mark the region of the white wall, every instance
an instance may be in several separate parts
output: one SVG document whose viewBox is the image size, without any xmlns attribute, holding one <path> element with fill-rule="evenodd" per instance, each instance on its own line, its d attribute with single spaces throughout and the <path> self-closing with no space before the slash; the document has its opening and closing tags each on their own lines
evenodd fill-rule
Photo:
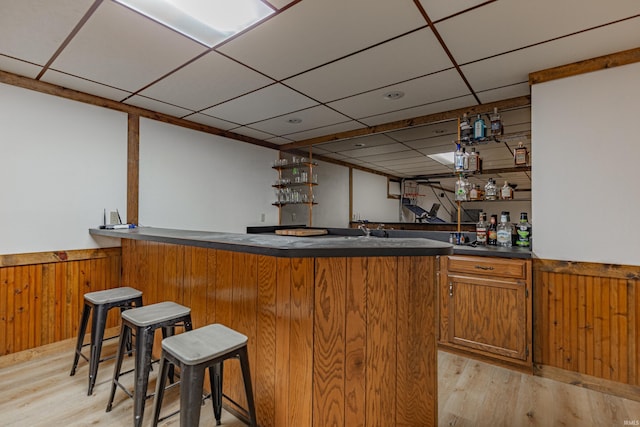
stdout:
<svg viewBox="0 0 640 427">
<path fill-rule="evenodd" d="M 278 222 L 277 209 L 270 204 L 275 200 L 272 185 L 276 178 L 271 165 L 277 157 L 277 151 L 148 119 L 140 119 L 140 160 L 139 221 L 141 225 L 172 228 L 212 231 L 245 232 L 247 225 L 272 225 Z M 266 219 L 262 223 L 262 213 Z"/>
<path fill-rule="evenodd" d="M 98 243 L 88 234 L 88 229 L 101 224 L 104 209 L 119 209 L 122 219 L 126 218 L 127 126 L 126 114 L 8 85 L 0 84 L 0 127 L 1 131 L 0 148 L 2 163 L 0 173 L 0 254 L 11 254 L 60 250 L 71 250 L 97 247 Z"/>
<path fill-rule="evenodd" d="M 640 209 L 640 138 L 637 133 L 640 116 L 640 63 L 636 63 L 581 75 L 532 85 L 532 138 L 535 148 L 532 152 L 532 169 L 533 251 L 538 258 L 591 262 L 640 265 L 640 228 L 637 220 Z"/>
<path fill-rule="evenodd" d="M 383 176 L 353 169 L 353 215 L 359 220 L 368 220 L 372 222 L 399 222 L 399 200 L 387 198 L 387 178 Z"/>
<path fill-rule="evenodd" d="M 349 226 L 349 168 L 334 164 L 324 162 L 320 162 L 317 169 L 319 185 L 313 189 L 319 204 L 314 208 L 313 217 L 313 226 L 324 227 L 345 228 Z"/>
</svg>

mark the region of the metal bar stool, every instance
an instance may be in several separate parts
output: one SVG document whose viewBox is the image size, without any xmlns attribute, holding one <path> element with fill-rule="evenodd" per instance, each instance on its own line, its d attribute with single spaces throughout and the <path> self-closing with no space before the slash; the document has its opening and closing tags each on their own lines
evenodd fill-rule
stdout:
<svg viewBox="0 0 640 427">
<path fill-rule="evenodd" d="M 251 427 L 256 427 L 257 425 L 247 349 L 247 337 L 221 324 L 213 324 L 164 339 L 162 343 L 162 352 L 153 408 L 153 426 L 156 427 L 160 419 L 160 413 L 166 381 L 166 374 L 170 364 L 178 366 L 181 374 L 180 387 L 180 427 L 187 427 L 197 426 L 199 422 L 205 370 L 209 367 L 209 375 L 212 391 L 212 402 L 217 425 L 221 425 L 223 364 L 224 360 L 239 357 L 248 405 L 248 416 Z"/>
<path fill-rule="evenodd" d="M 70 374 L 71 376 L 75 375 L 80 356 L 89 362 L 89 374 L 88 395 L 91 395 L 96 381 L 99 363 L 112 357 L 101 359 L 102 343 L 105 341 L 104 334 L 108 311 L 113 308 L 120 308 L 121 311 L 129 308 L 142 306 L 142 292 L 138 290 L 128 287 L 122 287 L 106 290 L 87 293 L 84 296 L 84 306 L 79 328 L 73 364 Z M 93 314 L 91 322 L 91 334 L 90 343 L 84 344 L 84 340 L 89 319 L 93 308 Z M 90 346 L 90 355 L 88 359 L 82 352 L 83 347 Z M 116 338 L 110 337 L 106 339 Z"/>
<path fill-rule="evenodd" d="M 190 309 L 173 302 L 162 302 L 122 312 L 122 322 L 119 345 L 114 370 L 111 392 L 106 411 L 111 411 L 117 385 L 134 399 L 134 426 L 138 427 L 142 425 L 145 403 L 147 396 L 148 381 L 151 364 L 152 350 L 155 330 L 162 327 L 163 337 L 173 335 L 175 326 L 183 325 L 186 331 L 190 331 L 192 327 Z M 134 391 L 132 395 L 119 381 L 125 349 L 126 337 L 133 332 L 135 333 Z"/>
</svg>

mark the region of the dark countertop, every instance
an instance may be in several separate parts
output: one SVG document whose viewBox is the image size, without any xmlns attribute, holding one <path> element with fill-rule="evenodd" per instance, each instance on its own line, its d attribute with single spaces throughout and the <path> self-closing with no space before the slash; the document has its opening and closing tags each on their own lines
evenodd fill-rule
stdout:
<svg viewBox="0 0 640 427">
<path fill-rule="evenodd" d="M 281 257 L 336 257 L 377 256 L 432 256 L 452 254 L 452 245 L 446 242 L 422 238 L 383 238 L 346 235 L 338 235 L 311 237 L 282 236 L 273 234 L 249 234 L 180 230 L 149 227 L 111 230 L 103 229 L 89 229 L 90 235 L 178 244 Z"/>
</svg>

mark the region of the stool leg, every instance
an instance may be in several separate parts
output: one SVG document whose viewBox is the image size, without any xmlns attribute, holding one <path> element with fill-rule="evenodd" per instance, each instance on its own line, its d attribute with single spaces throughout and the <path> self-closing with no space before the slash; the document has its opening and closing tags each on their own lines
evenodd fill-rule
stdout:
<svg viewBox="0 0 640 427">
<path fill-rule="evenodd" d="M 223 364 L 222 362 L 213 365 L 209 367 L 209 377 L 210 381 L 212 402 L 214 414 L 216 421 L 216 425 L 221 425 L 222 397 Z"/>
<path fill-rule="evenodd" d="M 146 328 L 144 329 L 138 328 L 136 335 L 136 349 L 135 372 L 134 405 L 134 426 L 138 427 L 142 425 L 148 384 L 150 363 L 154 337 L 154 330 Z"/>
<path fill-rule="evenodd" d="M 74 376 L 76 370 L 83 344 L 89 317 L 91 310 L 91 306 L 85 303 L 84 306 L 79 329 L 75 353 L 74 360 L 71 371 L 70 376 Z"/>
<path fill-rule="evenodd" d="M 157 427 L 158 422 L 160 417 L 160 413 L 166 384 L 167 374 L 167 369 L 170 364 L 170 362 L 165 358 L 164 351 L 161 357 L 159 372 L 157 381 L 156 386 L 155 396 L 153 408 L 153 420 L 152 427 Z"/>
<path fill-rule="evenodd" d="M 204 368 L 196 366 L 182 365 L 181 370 L 180 395 L 180 427 L 187 427 L 198 426 L 200 417 L 202 401 L 202 395 L 204 379 Z"/>
<path fill-rule="evenodd" d="M 252 387 L 247 347 L 245 346 L 238 350 L 242 372 L 246 395 L 248 405 L 248 409 L 250 418 L 250 427 L 257 427 L 257 423 L 255 410 L 255 406 Z"/>
<path fill-rule="evenodd" d="M 120 374 L 126 343 L 126 337 L 130 332 L 129 327 L 123 322 L 121 326 L 121 332 L 120 332 L 118 349 L 117 351 L 111 390 L 106 412 L 110 412 L 112 408 L 112 404 L 115 396 L 116 389 Z"/>
<path fill-rule="evenodd" d="M 94 307 L 94 311 L 92 319 L 91 342 L 89 380 L 88 395 L 91 395 L 95 384 L 101 356 L 101 352 L 108 309 L 105 305 L 98 305 Z"/>
</svg>

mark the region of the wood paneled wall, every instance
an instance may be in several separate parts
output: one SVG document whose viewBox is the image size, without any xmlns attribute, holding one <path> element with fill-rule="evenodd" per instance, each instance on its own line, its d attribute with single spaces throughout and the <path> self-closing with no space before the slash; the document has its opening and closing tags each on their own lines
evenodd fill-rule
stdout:
<svg viewBox="0 0 640 427">
<path fill-rule="evenodd" d="M 543 372 L 546 367 L 557 368 L 605 380 L 636 386 L 640 385 L 640 267 L 541 260 L 534 260 L 534 363 L 542 365 Z"/>
<path fill-rule="evenodd" d="M 259 425 L 263 427 L 394 426 L 428 426 L 437 424 L 437 390 L 435 316 L 435 259 L 406 257 L 358 258 L 280 258 L 210 249 L 123 239 L 123 283 L 143 289 L 145 305 L 169 299 L 191 307 L 194 327 L 217 322 L 226 324 L 248 336 L 251 369 Z M 225 393 L 242 405 L 246 403 L 237 364 L 231 361 L 225 364 Z"/>
<path fill-rule="evenodd" d="M 29 349 L 77 336 L 78 325 L 83 305 L 83 293 L 117 287 L 120 283 L 121 261 L 120 248 L 54 252 L 0 256 L 0 356 Z M 108 326 L 116 326 L 118 321 L 117 313 L 113 313 L 108 320 Z"/>
</svg>

